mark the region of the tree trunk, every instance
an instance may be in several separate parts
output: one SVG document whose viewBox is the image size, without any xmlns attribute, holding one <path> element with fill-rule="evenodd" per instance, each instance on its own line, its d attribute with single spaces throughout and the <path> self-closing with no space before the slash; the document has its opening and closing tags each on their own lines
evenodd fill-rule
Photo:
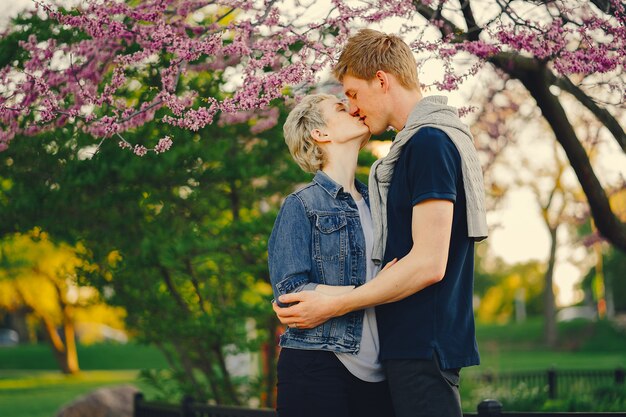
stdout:
<svg viewBox="0 0 626 417">
<path fill-rule="evenodd" d="M 626 253 L 626 223 L 622 222 L 612 210 L 606 193 L 595 173 L 585 149 L 579 140 L 558 98 L 550 92 L 550 79 L 552 75 L 545 66 L 531 59 L 501 54 L 491 59 L 492 63 L 515 79 L 520 80 L 535 100 L 544 117 L 551 127 L 557 140 L 562 146 L 586 196 L 597 228 L 601 235 L 621 251 Z"/>
<path fill-rule="evenodd" d="M 544 302 L 544 339 L 548 347 L 556 347 L 557 338 L 555 299 L 553 285 L 553 277 L 556 260 L 557 242 L 557 234 L 558 226 L 553 228 L 549 227 L 551 241 L 550 254 L 549 256 L 547 269 L 545 275 Z"/>
<path fill-rule="evenodd" d="M 66 348 L 51 319 L 45 316 L 40 314 L 40 316 L 44 324 L 47 336 L 53 351 L 54 356 L 62 372 L 66 374 L 75 374 L 79 372 L 77 355 L 75 358 L 75 363 L 71 364 L 68 362 L 68 358 Z"/>
<path fill-rule="evenodd" d="M 72 306 L 66 305 L 63 309 L 63 329 L 65 341 L 64 361 L 67 370 L 69 374 L 75 374 L 80 371 L 77 350 L 75 331 L 73 308 Z"/>
<path fill-rule="evenodd" d="M 226 362 L 222 350 L 221 343 L 216 342 L 212 346 L 211 350 L 217 362 L 217 364 L 222 374 L 222 381 L 225 394 L 229 397 L 230 403 L 236 405 L 241 405 L 241 401 L 236 391 L 231 379 L 230 374 L 226 366 Z"/>
<path fill-rule="evenodd" d="M 8 314 L 8 323 L 9 327 L 13 328 L 18 334 L 20 343 L 31 343 L 36 342 L 34 332 L 30 333 L 26 318 L 28 313 L 32 312 L 32 309 L 26 307 L 22 307 Z"/>
<path fill-rule="evenodd" d="M 277 370 L 276 370 L 278 350 L 278 344 L 276 339 L 276 335 L 278 327 L 278 320 L 275 315 L 272 314 L 267 323 L 268 334 L 270 335 L 268 342 L 263 344 L 261 349 L 263 365 L 263 373 L 265 376 L 264 386 L 265 384 L 265 391 L 263 394 L 262 403 L 267 407 L 274 408 L 276 403 L 275 390 L 277 379 Z"/>
<path fill-rule="evenodd" d="M 191 386 L 197 399 L 203 399 L 204 395 L 201 383 L 197 379 L 194 373 L 194 365 L 192 360 L 188 354 L 188 349 L 183 346 L 177 341 L 171 341 L 171 343 L 176 352 L 181 365 L 186 376 L 191 384 Z M 214 398 L 218 404 L 221 402 L 219 390 L 214 389 Z"/>
<path fill-rule="evenodd" d="M 595 174 L 585 150 L 578 138 L 558 98 L 549 91 L 555 80 L 555 75 L 539 59 L 506 52 L 501 52 L 487 59 L 493 65 L 515 79 L 520 80 L 533 97 L 563 148 L 587 198 L 594 219 L 601 235 L 622 252 L 626 253 L 626 223 L 621 221 L 611 208 L 605 191 Z M 440 14 L 440 10 L 436 10 L 418 1 L 413 2 L 418 13 L 429 20 L 436 20 L 440 21 L 439 30 L 443 38 L 452 35 L 458 40 L 477 41 L 483 29 L 476 25 L 470 0 L 465 0 L 461 6 L 467 29 L 462 28 Z M 583 100 L 574 94 L 581 103 L 591 110 L 614 135 L 619 144 L 624 148 L 622 129 L 612 119 L 607 125 L 607 118 L 608 112 L 602 110 L 596 111 L 591 99 Z M 615 16 L 617 12 L 615 4 L 608 0 L 591 0 L 594 4 L 605 12 Z"/>
</svg>

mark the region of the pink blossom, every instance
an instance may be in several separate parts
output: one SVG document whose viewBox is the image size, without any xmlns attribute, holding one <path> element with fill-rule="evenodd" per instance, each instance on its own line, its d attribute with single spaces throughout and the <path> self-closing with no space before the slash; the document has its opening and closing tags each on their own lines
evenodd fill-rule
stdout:
<svg viewBox="0 0 626 417">
<path fill-rule="evenodd" d="M 162 153 L 170 149 L 173 143 L 170 137 L 171 136 L 166 136 L 162 138 L 161 138 L 156 146 L 155 145 L 154 151 L 157 153 Z"/>
<path fill-rule="evenodd" d="M 128 149 L 132 148 L 132 145 L 126 141 L 123 140 L 118 142 L 118 146 L 122 149 Z"/>
<path fill-rule="evenodd" d="M 133 150 L 134 154 L 138 156 L 145 156 L 148 151 L 146 147 L 141 145 L 135 145 L 134 149 Z"/>
<path fill-rule="evenodd" d="M 289 2 L 293 10 L 284 8 L 286 1 L 210 0 L 146 0 L 135 2 L 111 0 L 86 0 L 69 13 L 45 3 L 36 2 L 42 13 L 59 24 L 81 33 L 84 39 L 67 42 L 54 36 L 32 35 L 18 44 L 26 57 L 17 67 L 11 63 L 0 70 L 0 85 L 8 87 L 0 95 L 0 147 L 4 149 L 13 137 L 69 125 L 100 140 L 123 134 L 159 117 L 156 122 L 196 131 L 218 120 L 219 125 L 247 122 L 252 134 L 257 134 L 276 125 L 278 110 L 271 108 L 273 102 L 320 81 L 315 77 L 330 66 L 350 35 L 359 27 L 400 20 L 393 31 L 413 41 L 411 45 L 421 61 L 438 60 L 444 67 L 433 86 L 449 92 L 476 75 L 486 63 L 496 57 L 526 57 L 543 64 L 557 76 L 575 75 L 577 79 L 591 79 L 599 73 L 611 81 L 595 91 L 615 93 L 624 104 L 626 92 L 622 74 L 626 57 L 626 14 L 623 1 L 609 0 L 614 12 L 612 17 L 586 2 L 557 1 L 534 7 L 532 14 L 523 9 L 527 2 L 508 2 L 508 12 L 484 18 L 482 13 L 474 13 L 481 30 L 477 40 L 465 34 L 464 17 L 459 2 L 426 0 L 375 0 L 359 3 L 331 0 L 331 8 L 319 18 L 303 23 L 294 18 L 296 14 L 308 15 L 315 2 Z M 188 81 L 201 75 L 223 79 L 213 97 L 200 97 Z M 226 19 L 197 21 L 193 15 L 199 10 L 208 10 L 207 5 L 216 5 L 215 10 L 237 10 Z M 140 156 L 144 151 L 164 152 L 172 146 L 165 136 L 153 149 L 121 141 Z M 427 21 L 419 17 L 415 6 L 427 7 L 434 11 L 441 5 L 444 11 Z M 458 31 L 448 30 L 438 40 L 426 35 L 435 28 L 452 28 L 444 19 L 459 25 Z M 144 90 L 141 103 L 129 99 L 128 90 L 139 84 Z M 494 0 L 486 0 L 484 8 L 499 7 Z M 149 88 L 147 79 L 155 79 Z"/>
</svg>

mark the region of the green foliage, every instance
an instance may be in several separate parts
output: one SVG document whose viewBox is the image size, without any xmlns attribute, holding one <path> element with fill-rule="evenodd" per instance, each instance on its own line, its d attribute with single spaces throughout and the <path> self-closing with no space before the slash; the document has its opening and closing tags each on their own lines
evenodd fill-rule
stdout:
<svg viewBox="0 0 626 417">
<path fill-rule="evenodd" d="M 141 340 L 160 346 L 169 358 L 182 387 L 187 391 L 192 374 L 199 368 L 213 381 L 209 384 L 196 383 L 192 394 L 198 398 L 212 398 L 227 402 L 237 402 L 232 393 L 217 391 L 232 384 L 224 366 L 224 346 L 233 345 L 240 351 L 257 350 L 261 339 L 247 336 L 246 317 L 255 317 L 260 328 L 264 328 L 271 315 L 271 291 L 267 282 L 265 246 L 281 196 L 287 192 L 297 175 L 293 164 L 289 163 L 277 128 L 255 139 L 251 139 L 246 125 L 220 129 L 213 125 L 196 135 L 181 131 L 173 136 L 180 138 L 171 151 L 162 155 L 148 155 L 142 159 L 121 150 L 113 143 L 105 143 L 95 158 L 82 160 L 78 156 L 80 146 L 72 145 L 72 137 L 59 132 L 40 134 L 38 147 L 21 137 L 3 156 L 0 176 L 12 179 L 14 185 L 8 193 L 10 203 L 1 207 L 6 228 L 25 229 L 38 224 L 53 235 L 70 241 L 83 240 L 101 265 L 97 272 L 82 275 L 107 295 L 107 302 L 126 307 L 128 325 L 137 331 Z M 154 137 L 154 125 L 149 124 L 134 134 L 138 137 Z M 266 341 L 269 332 L 258 332 Z M 46 202 L 45 206 L 35 204 L 37 200 Z"/>
<path fill-rule="evenodd" d="M 175 140 L 172 149 L 163 154 L 150 153 L 142 158 L 120 149 L 115 140 L 106 140 L 93 158 L 94 139 L 73 131 L 69 125 L 31 138 L 16 138 L 9 149 L 0 155 L 0 181 L 11 181 L 0 201 L 1 235 L 38 226 L 59 240 L 83 243 L 99 267 L 94 271 L 82 271 L 80 279 L 98 288 L 108 303 L 126 308 L 128 327 L 134 330 L 139 340 L 159 347 L 167 359 L 172 372 L 157 379 L 168 385 L 174 379 L 181 393 L 191 394 L 199 400 L 214 400 L 221 403 L 241 403 L 251 396 L 260 396 L 250 386 L 270 391 L 275 383 L 271 378 L 263 382 L 232 377 L 225 363 L 228 355 L 259 350 L 263 343 L 273 344 L 277 322 L 271 309 L 271 289 L 268 278 L 266 244 L 277 212 L 283 197 L 294 189 L 296 184 L 309 181 L 310 175 L 304 173 L 293 163 L 282 138 L 282 124 L 287 113 L 280 103 L 273 103 L 280 111 L 278 125 L 258 134 L 250 133 L 259 116 L 241 124 L 221 126 L 216 122 L 195 133 L 151 121 L 124 136 L 130 142 L 150 146 L 167 134 Z M 219 73 L 190 73 L 181 79 L 202 97 L 220 96 L 222 82 Z M 125 93 L 128 100 L 144 101 L 151 96 L 151 73 L 141 87 Z M 361 168 L 361 178 L 366 179 L 367 170 Z M 159 110 L 156 115 L 157 120 L 167 112 Z"/>
<path fill-rule="evenodd" d="M 560 398 L 548 399 L 547 388 L 529 387 L 522 383 L 512 390 L 499 388 L 476 390 L 476 398 L 485 398 L 485 392 L 489 398 L 497 398 L 502 403 L 504 411 L 565 412 L 605 412 L 624 411 L 626 407 L 626 386 L 610 385 L 602 386 L 589 390 L 574 390 Z"/>
<path fill-rule="evenodd" d="M 604 276 L 606 292 L 610 290 L 613 292 L 613 300 L 616 311 L 622 312 L 626 312 L 626 280 L 623 279 L 626 268 L 626 254 L 611 246 L 603 253 L 602 260 L 602 269 Z M 593 281 L 596 275 L 596 268 L 594 265 L 585 276 L 580 285 L 584 291 L 591 294 L 592 290 Z"/>
<path fill-rule="evenodd" d="M 487 265 L 483 265 L 479 252 L 476 260 L 475 283 L 475 294 L 481 298 L 476 312 L 477 320 L 484 322 L 491 322 L 506 323 L 514 318 L 516 296 L 520 290 L 524 296 L 526 311 L 529 316 L 539 315 L 543 312 L 542 298 L 545 268 L 541 263 L 534 261 L 512 265 L 508 265 L 498 259 Z"/>
<path fill-rule="evenodd" d="M 181 389 L 179 381 L 182 377 L 173 375 L 172 371 L 164 369 L 142 369 L 139 374 L 139 379 L 155 393 L 152 399 L 169 403 L 179 403 L 182 399 L 182 392 L 186 391 Z"/>
<path fill-rule="evenodd" d="M 582 412 L 587 411 L 600 412 L 623 411 L 626 409 L 626 389 L 622 386 L 603 386 L 586 392 L 581 391 L 562 399 L 545 400 L 545 401 L 538 410 L 543 411 L 576 412 Z"/>
<path fill-rule="evenodd" d="M 464 403 L 477 404 L 486 399 L 497 399 L 503 406 L 503 410 L 508 411 L 536 411 L 540 409 L 546 401 L 548 391 L 544 388 L 534 387 L 530 387 L 523 383 L 521 383 L 514 388 L 488 385 L 477 385 L 464 399 Z"/>
<path fill-rule="evenodd" d="M 553 400 L 548 397 L 547 386 L 543 387 L 529 386 L 524 383 L 521 383 L 511 389 L 510 387 L 479 385 L 475 386 L 464 399 L 464 404 L 477 404 L 486 398 L 496 399 L 503 405 L 503 411 L 509 412 L 513 411 L 552 412 L 613 412 L 626 410 L 626 386 L 608 385 L 602 386 L 588 390 L 574 390 Z"/>
<path fill-rule="evenodd" d="M 4 67 L 9 64 L 15 61 L 22 62 L 27 58 L 27 52 L 18 46 L 21 41 L 27 41 L 30 35 L 34 35 L 39 39 L 55 39 L 59 44 L 64 43 L 75 43 L 88 38 L 85 34 L 74 28 L 67 26 L 61 26 L 55 21 L 51 19 L 43 19 L 39 16 L 34 16 L 22 14 L 12 19 L 10 30 L 6 31 L 0 39 L 0 67 Z"/>
<path fill-rule="evenodd" d="M 250 132 L 258 117 L 237 125 L 219 126 L 216 122 L 195 133 L 157 123 L 169 111 L 157 110 L 156 120 L 124 134 L 129 142 L 151 147 L 163 136 L 170 135 L 175 141 L 172 150 L 160 155 L 151 153 L 141 158 L 119 148 L 113 139 L 105 141 L 94 157 L 95 141 L 69 125 L 31 137 L 16 137 L 9 150 L 0 154 L 0 218 L 0 235 L 26 231 L 38 225 L 57 240 L 83 243 L 89 250 L 85 257 L 96 259 L 97 270 L 83 270 L 78 279 L 100 288 L 108 303 L 125 307 L 128 325 L 142 342 L 158 346 L 164 354 L 181 393 L 188 393 L 200 400 L 212 399 L 225 403 L 238 403 L 254 393 L 241 394 L 246 381 L 232 378 L 225 364 L 227 355 L 258 350 L 261 343 L 272 343 L 276 324 L 270 305 L 271 293 L 266 263 L 266 242 L 282 197 L 298 183 L 309 179 L 291 160 L 282 139 L 281 125 L 286 111 L 282 108 L 278 126 L 258 134 Z M 19 40 L 42 31 L 54 31 L 62 42 L 80 41 L 80 34 L 67 32 L 48 21 L 33 19 L 21 22 L 3 42 L 15 46 Z M 223 97 L 221 74 L 189 70 L 179 81 L 202 97 Z M 130 102 L 145 102 L 152 98 L 158 77 L 155 67 L 141 70 L 141 86 L 133 90 L 120 90 L 118 94 Z M 4 59 L 22 61 L 26 56 L 13 55 Z"/>
<path fill-rule="evenodd" d="M 555 401 L 548 398 L 547 386 L 540 387 L 519 383 L 513 386 L 505 383 L 489 384 L 480 376 L 485 373 L 497 374 L 508 373 L 543 372 L 550 368 L 561 370 L 613 370 L 626 364 L 626 334 L 612 323 L 608 321 L 598 321 L 576 320 L 558 323 L 559 343 L 555 349 L 545 349 L 542 338 L 542 321 L 540 317 L 533 317 L 522 323 L 509 323 L 504 325 L 478 323 L 477 328 L 477 339 L 481 355 L 481 366 L 463 369 L 461 381 L 461 393 L 465 411 L 475 411 L 477 403 L 488 398 L 496 399 L 502 403 L 505 411 L 623 411 L 626 407 L 624 403 L 623 387 L 615 387 L 611 385 L 590 388 L 582 379 L 577 382 L 559 381 L 558 397 Z M 621 403 L 615 399 L 619 399 L 621 394 Z"/>
</svg>

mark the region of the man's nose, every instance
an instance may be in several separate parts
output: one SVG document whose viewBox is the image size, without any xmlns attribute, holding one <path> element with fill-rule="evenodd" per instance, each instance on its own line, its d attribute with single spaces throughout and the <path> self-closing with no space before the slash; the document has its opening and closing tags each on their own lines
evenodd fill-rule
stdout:
<svg viewBox="0 0 626 417">
<path fill-rule="evenodd" d="M 358 116 L 359 114 L 359 108 L 355 105 L 353 103 L 349 103 L 349 111 L 350 115 L 354 116 Z"/>
</svg>

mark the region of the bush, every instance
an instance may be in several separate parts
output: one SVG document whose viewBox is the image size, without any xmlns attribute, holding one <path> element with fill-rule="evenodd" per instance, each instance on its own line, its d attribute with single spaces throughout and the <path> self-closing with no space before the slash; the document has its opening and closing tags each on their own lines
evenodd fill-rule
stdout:
<svg viewBox="0 0 626 417">
<path fill-rule="evenodd" d="M 464 411 L 473 411 L 475 406 L 485 399 L 489 398 L 498 400 L 503 406 L 503 411 L 562 412 L 613 412 L 626 410 L 626 385 L 605 385 L 589 390 L 573 390 L 563 394 L 562 398 L 552 399 L 548 398 L 547 386 L 543 387 L 531 386 L 521 383 L 514 387 L 500 386 L 471 383 L 463 389 L 462 397 L 465 403 L 473 405 L 471 410 Z"/>
</svg>

